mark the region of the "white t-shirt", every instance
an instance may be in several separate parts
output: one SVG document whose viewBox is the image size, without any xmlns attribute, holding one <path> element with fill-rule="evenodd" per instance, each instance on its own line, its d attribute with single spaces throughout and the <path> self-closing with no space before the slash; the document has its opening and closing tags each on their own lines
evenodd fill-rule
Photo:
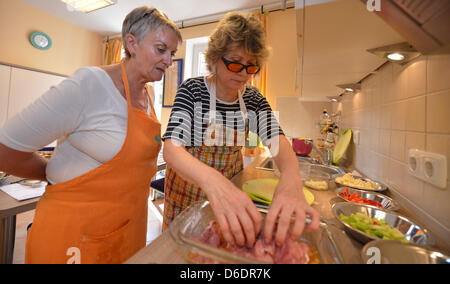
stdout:
<svg viewBox="0 0 450 284">
<path fill-rule="evenodd" d="M 58 146 L 48 164 L 46 171 L 48 181 L 55 185 L 77 177 L 94 169 L 113 158 L 121 149 L 127 133 L 127 102 L 115 86 L 111 78 L 104 70 L 97 67 L 86 67 L 78 70 L 70 77 L 56 86 L 52 87 L 42 96 L 20 113 L 7 122 L 0 130 L 0 143 L 15 150 L 26 152 L 34 152 L 44 147 L 53 141 L 58 140 Z"/>
</svg>

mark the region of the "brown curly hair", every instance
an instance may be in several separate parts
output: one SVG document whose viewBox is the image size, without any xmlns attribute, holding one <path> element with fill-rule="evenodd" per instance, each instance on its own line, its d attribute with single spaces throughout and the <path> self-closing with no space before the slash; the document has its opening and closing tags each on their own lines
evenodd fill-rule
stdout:
<svg viewBox="0 0 450 284">
<path fill-rule="evenodd" d="M 270 54 L 270 50 L 267 44 L 266 35 L 263 25 L 259 19 L 251 15 L 234 12 L 231 12 L 226 14 L 224 18 L 219 22 L 216 28 L 210 37 L 207 50 L 205 53 L 208 70 L 213 74 L 216 72 L 215 67 L 217 63 L 225 54 L 230 48 L 243 47 L 247 52 L 256 57 L 257 61 L 257 65 L 262 66 L 266 61 Z"/>
</svg>

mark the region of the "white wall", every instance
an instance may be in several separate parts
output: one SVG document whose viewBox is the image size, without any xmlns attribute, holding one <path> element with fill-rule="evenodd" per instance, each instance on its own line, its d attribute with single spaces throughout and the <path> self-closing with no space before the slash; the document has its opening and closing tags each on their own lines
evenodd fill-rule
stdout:
<svg viewBox="0 0 450 284">
<path fill-rule="evenodd" d="M 321 137 L 319 128 L 318 127 L 319 118 L 324 108 L 331 112 L 332 106 L 330 102 L 302 102 L 296 97 L 276 97 L 276 108 L 279 113 L 279 122 L 286 136 L 293 137 L 305 137 L 315 139 Z"/>
</svg>

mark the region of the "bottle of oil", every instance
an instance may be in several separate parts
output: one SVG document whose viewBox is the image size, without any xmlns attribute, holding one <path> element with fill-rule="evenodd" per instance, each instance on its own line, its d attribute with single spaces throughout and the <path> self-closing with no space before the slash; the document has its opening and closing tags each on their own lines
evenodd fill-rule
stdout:
<svg viewBox="0 0 450 284">
<path fill-rule="evenodd" d="M 327 109 L 324 109 L 320 117 L 320 130 L 321 134 L 325 134 L 326 135 L 332 123 L 332 121 L 327 111 Z"/>
</svg>

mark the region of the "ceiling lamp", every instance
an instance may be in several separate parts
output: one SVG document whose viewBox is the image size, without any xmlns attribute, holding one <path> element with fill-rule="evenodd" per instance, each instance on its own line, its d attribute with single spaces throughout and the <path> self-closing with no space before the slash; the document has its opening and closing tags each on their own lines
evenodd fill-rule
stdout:
<svg viewBox="0 0 450 284">
<path fill-rule="evenodd" d="M 392 62 L 398 63 L 402 65 L 420 56 L 422 54 L 416 50 L 413 46 L 406 42 L 402 43 L 394 44 L 367 50 L 369 52 L 380 57 L 382 57 Z"/>
<path fill-rule="evenodd" d="M 60 0 L 75 9 L 82 12 L 87 13 L 112 5 L 116 4 L 116 1 L 110 0 Z"/>
</svg>

